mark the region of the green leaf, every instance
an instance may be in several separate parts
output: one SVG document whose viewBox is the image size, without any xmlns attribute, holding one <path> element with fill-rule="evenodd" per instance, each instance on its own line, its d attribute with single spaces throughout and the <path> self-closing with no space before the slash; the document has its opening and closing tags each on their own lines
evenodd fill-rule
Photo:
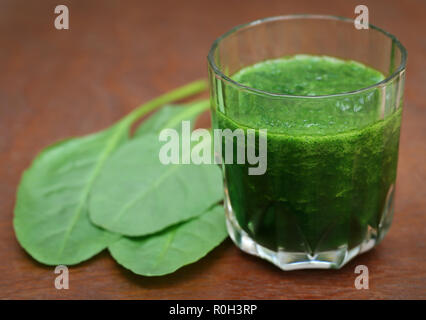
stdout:
<svg viewBox="0 0 426 320">
<path fill-rule="evenodd" d="M 116 236 L 97 227 L 92 225 L 88 217 L 86 199 L 92 183 L 103 164 L 116 145 L 120 144 L 124 138 L 120 133 L 120 127 L 116 127 L 83 138 L 66 140 L 45 149 L 34 161 L 30 169 L 25 172 L 19 185 L 15 210 L 14 225 L 17 238 L 24 249 L 38 261 L 50 265 L 65 264 L 70 265 L 85 260 L 103 249 L 116 239 Z"/>
<path fill-rule="evenodd" d="M 205 89 L 206 85 L 204 81 L 197 81 L 161 96 L 141 106 L 108 129 L 80 138 L 69 139 L 53 145 L 45 149 L 34 161 L 30 168 L 24 173 L 18 189 L 14 220 L 14 227 L 17 238 L 23 248 L 34 258 L 42 263 L 50 265 L 66 264 L 70 265 L 78 263 L 89 258 L 105 248 L 119 237 L 91 224 L 88 215 L 88 199 L 94 183 L 102 170 L 106 161 L 118 146 L 127 140 L 130 126 L 135 121 L 141 116 L 160 106 L 173 100 L 180 99 Z"/>
<path fill-rule="evenodd" d="M 193 125 L 195 121 L 196 116 L 202 112 L 208 109 L 210 104 L 209 100 L 203 100 L 198 102 L 197 102 L 186 105 L 171 105 L 165 106 L 160 109 L 151 116 L 140 125 L 135 132 L 134 137 L 138 137 L 147 134 L 152 133 L 156 133 L 160 132 L 163 128 L 169 128 L 176 129 L 179 133 L 181 130 L 181 121 L 186 120 L 191 121 L 191 125 Z"/>
<path fill-rule="evenodd" d="M 158 134 L 146 134 L 122 146 L 105 164 L 105 168 L 95 183 L 90 199 L 90 218 L 97 225 L 110 231 L 130 236 L 140 236 L 156 232 L 176 223 L 195 217 L 223 198 L 222 176 L 218 166 L 210 164 L 173 164 L 163 165 L 158 158 L 162 142 L 158 141 Z"/>
<path fill-rule="evenodd" d="M 215 165 L 165 165 L 160 162 L 158 157 L 162 144 L 158 139 L 158 132 L 165 128 L 175 128 L 179 129 L 183 120 L 194 121 L 197 115 L 209 107 L 209 100 L 204 100 L 193 103 L 188 106 L 164 107 L 154 114 L 139 127 L 135 135 L 135 139 L 124 146 L 108 161 L 93 189 L 90 202 L 90 217 L 95 224 L 110 231 L 130 236 L 140 236 L 159 231 L 169 226 L 191 218 L 199 214 L 215 203 L 222 199 L 223 193 L 220 170 Z"/>
<path fill-rule="evenodd" d="M 184 223 L 170 227 L 162 232 L 147 237 L 135 238 L 123 237 L 118 241 L 109 246 L 109 251 L 113 257 L 119 264 L 137 274 L 148 276 L 159 276 L 171 273 L 185 265 L 192 263 L 202 258 L 210 251 L 217 246 L 227 237 L 227 233 L 225 225 L 224 211 L 222 206 L 216 206 L 198 217 Z"/>
</svg>

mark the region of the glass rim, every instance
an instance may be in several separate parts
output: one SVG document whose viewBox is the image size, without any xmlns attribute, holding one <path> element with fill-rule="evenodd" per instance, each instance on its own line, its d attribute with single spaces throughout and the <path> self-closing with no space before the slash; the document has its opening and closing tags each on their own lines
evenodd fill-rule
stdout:
<svg viewBox="0 0 426 320">
<path fill-rule="evenodd" d="M 316 95 L 312 96 L 302 95 L 294 95 L 274 93 L 258 89 L 248 86 L 242 84 L 225 75 L 216 64 L 214 60 L 214 54 L 221 41 L 243 28 L 255 26 L 261 23 L 282 20 L 301 19 L 303 18 L 314 19 L 335 20 L 354 23 L 355 20 L 345 17 L 331 15 L 309 14 L 296 14 L 292 15 L 285 15 L 262 18 L 248 23 L 237 25 L 216 39 L 213 43 L 210 49 L 207 57 L 208 63 L 216 75 L 228 83 L 232 85 L 251 92 L 255 94 L 273 97 L 298 98 L 325 98 L 338 97 L 356 94 L 383 86 L 390 82 L 400 74 L 406 70 L 407 51 L 400 41 L 392 34 L 374 25 L 369 24 L 369 28 L 373 29 L 380 32 L 392 40 L 398 47 L 401 53 L 401 62 L 394 72 L 380 81 L 369 86 L 351 91 L 325 95 Z"/>
</svg>

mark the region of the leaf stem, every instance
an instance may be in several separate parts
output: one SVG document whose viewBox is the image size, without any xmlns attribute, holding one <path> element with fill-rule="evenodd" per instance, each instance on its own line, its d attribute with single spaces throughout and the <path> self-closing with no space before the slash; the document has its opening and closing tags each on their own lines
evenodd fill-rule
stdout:
<svg viewBox="0 0 426 320">
<path fill-rule="evenodd" d="M 172 91 L 166 93 L 145 103 L 138 107 L 133 111 L 122 119 L 120 122 L 125 122 L 129 125 L 144 115 L 157 108 L 167 103 L 185 98 L 203 91 L 207 88 L 207 80 L 198 80 L 178 88 Z"/>
</svg>

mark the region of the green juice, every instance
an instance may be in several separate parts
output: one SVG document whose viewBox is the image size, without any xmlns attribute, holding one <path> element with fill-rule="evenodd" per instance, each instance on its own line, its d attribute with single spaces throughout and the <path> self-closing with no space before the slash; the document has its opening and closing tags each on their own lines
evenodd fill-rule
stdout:
<svg viewBox="0 0 426 320">
<path fill-rule="evenodd" d="M 233 216 L 239 227 L 258 244 L 273 251 L 304 252 L 311 255 L 339 248 L 350 249 L 360 245 L 370 233 L 380 240 L 384 231 L 383 224 L 390 224 L 384 218 L 391 206 L 397 166 L 401 110 L 381 110 L 381 103 L 384 98 L 376 88 L 352 95 L 325 97 L 321 99 L 288 99 L 284 104 L 280 101 L 266 100 L 262 95 L 248 94 L 230 86 L 224 93 L 224 101 L 219 103 L 213 115 L 213 123 L 216 128 L 243 129 L 267 129 L 267 169 L 264 175 L 248 175 L 249 164 L 227 164 L 223 166 L 228 200 Z M 378 71 L 356 62 L 321 56 L 298 55 L 291 57 L 266 61 L 242 69 L 231 77 L 238 83 L 267 92 L 297 96 L 322 96 L 354 91 L 368 87 L 384 79 L 383 75 Z"/>
</svg>

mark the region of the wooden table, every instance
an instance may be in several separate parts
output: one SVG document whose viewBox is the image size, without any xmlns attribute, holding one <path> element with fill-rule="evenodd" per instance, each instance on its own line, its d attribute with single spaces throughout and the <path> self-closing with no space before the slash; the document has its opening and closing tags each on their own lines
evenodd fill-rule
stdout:
<svg viewBox="0 0 426 320">
<path fill-rule="evenodd" d="M 70 290 L 58 290 L 54 288 L 55 269 L 38 264 L 22 250 L 15 239 L 12 222 L 16 188 L 21 174 L 41 148 L 59 139 L 90 133 L 110 125 L 139 104 L 164 92 L 206 75 L 206 54 L 213 40 L 234 25 L 268 16 L 297 13 L 320 13 L 354 17 L 354 8 L 360 1 L 284 1 L 193 0 L 189 1 L 53 1 L 1 0 L 0 5 L 0 277 L 0 298 L 108 299 L 123 298 L 152 299 L 266 299 L 319 299 L 426 298 L 426 109 L 424 96 L 426 85 L 426 0 L 386 0 L 362 1 L 369 6 L 371 22 L 398 36 L 407 49 L 409 54 L 394 223 L 385 241 L 374 250 L 361 256 L 340 270 L 283 272 L 266 262 L 242 253 L 228 240 L 202 260 L 166 277 L 152 278 L 137 276 L 118 266 L 106 251 L 70 270 Z M 70 30 L 57 31 L 53 26 L 54 6 L 65 3 L 70 8 Z M 368 266 L 370 274 L 370 290 L 358 290 L 354 288 L 355 266 L 361 264 Z M 206 116 L 201 124 L 208 125 Z"/>
</svg>

